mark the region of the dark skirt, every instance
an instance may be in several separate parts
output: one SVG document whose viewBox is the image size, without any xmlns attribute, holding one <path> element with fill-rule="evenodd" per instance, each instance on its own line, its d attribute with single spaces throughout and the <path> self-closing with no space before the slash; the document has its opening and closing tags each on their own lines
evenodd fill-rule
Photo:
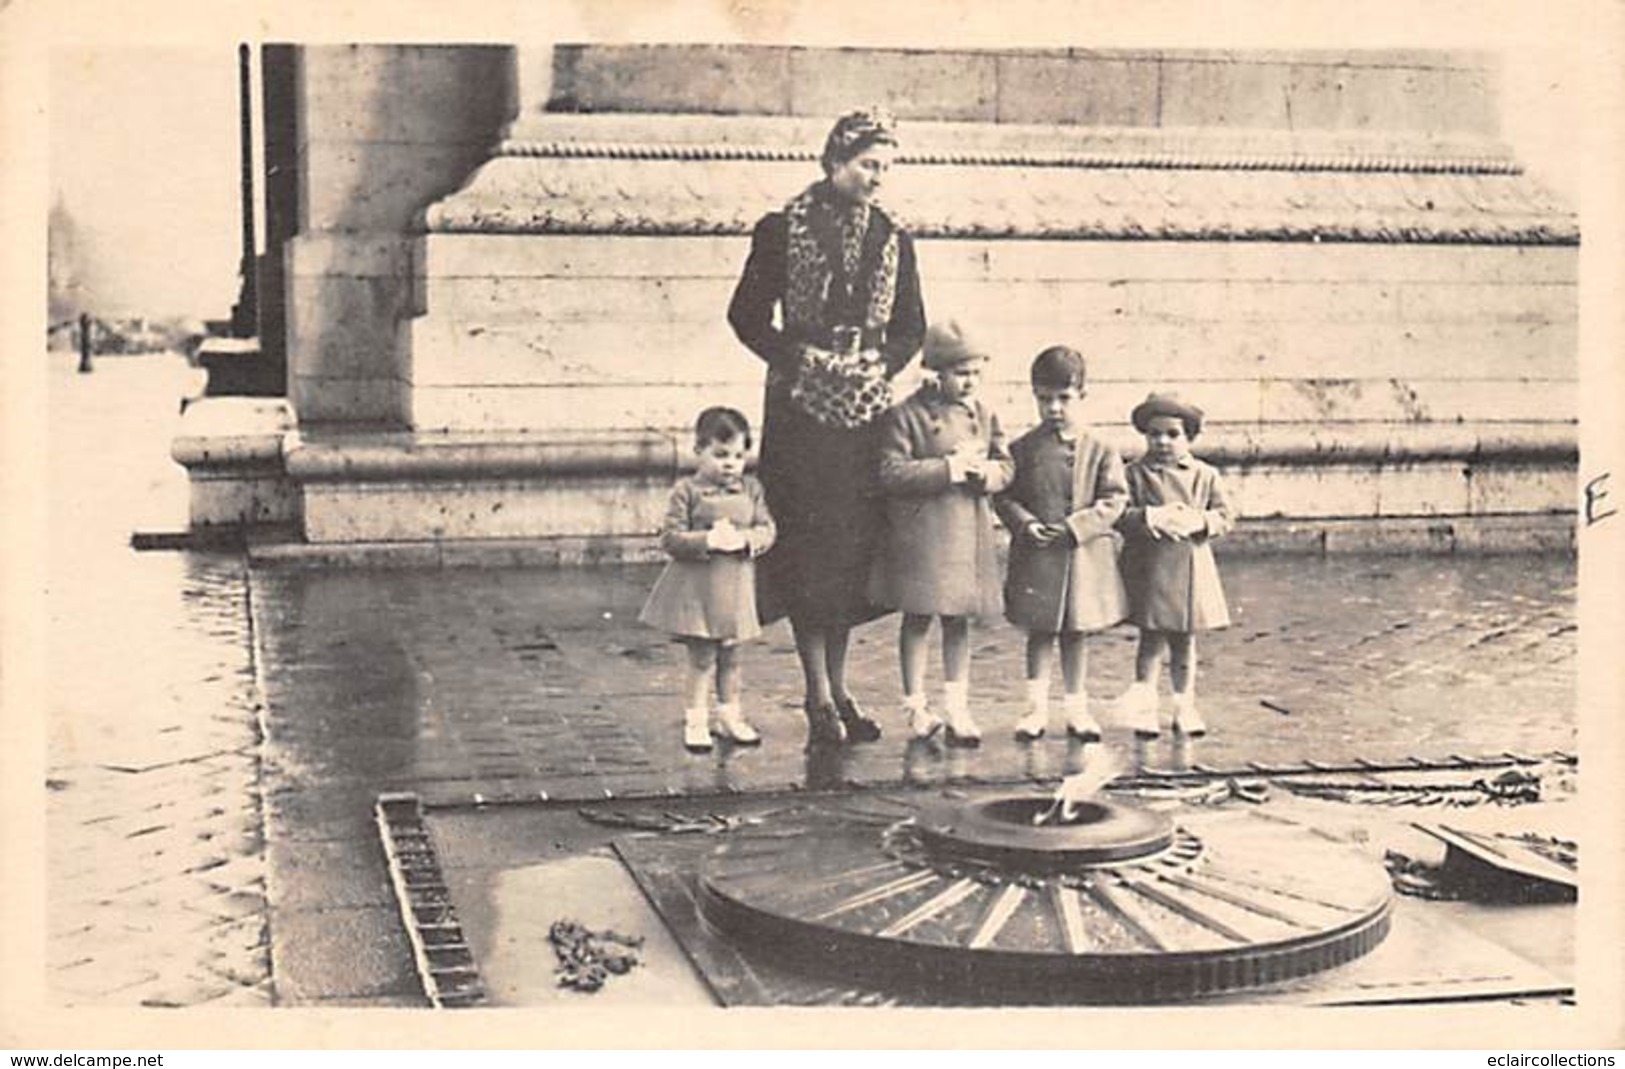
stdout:
<svg viewBox="0 0 1625 1069">
<path fill-rule="evenodd" d="M 877 486 L 878 440 L 876 425 L 854 430 L 824 426 L 805 414 L 785 393 L 771 388 L 767 393 L 758 473 L 779 532 L 774 547 L 757 562 L 757 612 L 764 625 L 788 616 L 794 625 L 818 628 L 854 626 L 890 612 L 869 602 L 867 581 L 875 557 L 883 544 L 884 510 Z"/>
</svg>

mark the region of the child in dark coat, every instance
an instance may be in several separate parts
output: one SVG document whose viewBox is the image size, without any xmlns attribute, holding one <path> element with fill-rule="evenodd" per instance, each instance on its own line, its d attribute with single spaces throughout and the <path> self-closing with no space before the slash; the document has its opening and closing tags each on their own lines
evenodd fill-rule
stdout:
<svg viewBox="0 0 1625 1069">
<path fill-rule="evenodd" d="M 1126 466 L 1130 503 L 1119 525 L 1126 535 L 1122 567 L 1130 601 L 1129 620 L 1140 628 L 1135 680 L 1119 701 L 1120 716 L 1143 737 L 1157 736 L 1157 678 L 1164 650 L 1168 655 L 1173 698 L 1172 728 L 1191 737 L 1206 734 L 1206 724 L 1195 705 L 1195 632 L 1229 626 L 1229 614 L 1210 542 L 1230 531 L 1235 521 L 1217 469 L 1190 455 L 1190 443 L 1202 430 L 1203 411 L 1171 394 L 1152 394 L 1132 411 L 1131 422 L 1145 436 L 1146 453 Z"/>
<path fill-rule="evenodd" d="M 1067 732 L 1090 742 L 1101 739 L 1101 730 L 1087 708 L 1085 639 L 1089 633 L 1111 627 L 1125 619 L 1127 602 L 1117 560 L 1121 538 L 1114 527 L 1129 502 L 1123 464 L 1116 450 L 1090 434 L 1078 421 L 1075 408 L 1085 395 L 1086 366 L 1082 355 L 1069 348 L 1056 345 L 1038 354 L 1029 374 L 1041 422 L 1011 445 L 1016 470 L 1013 482 L 994 502 L 1011 538 L 1004 604 L 1007 618 L 1026 631 L 1027 714 L 1015 726 L 1018 739 L 1031 740 L 1043 736 L 1049 723 L 1050 672 L 1055 645 L 1060 646 Z"/>
<path fill-rule="evenodd" d="M 969 617 L 999 613 L 1000 599 L 996 538 L 989 498 L 1009 484 L 1013 469 L 997 418 L 974 396 L 988 357 L 951 321 L 927 329 L 923 362 L 937 377 L 887 414 L 881 425 L 879 483 L 887 498 L 888 537 L 872 577 L 870 597 L 878 605 L 904 613 L 899 642 L 904 707 L 916 738 L 928 738 L 943 725 L 927 708 L 923 685 L 932 618 L 941 619 L 944 669 L 944 705 L 950 745 L 978 746 L 981 733 L 969 711 Z"/>
<path fill-rule="evenodd" d="M 777 533 L 760 484 L 743 470 L 751 441 L 748 420 L 733 408 L 712 407 L 701 413 L 696 423 L 696 472 L 675 484 L 670 496 L 660 545 L 671 558 L 640 613 L 641 622 L 670 632 L 688 647 L 684 744 L 691 751 L 701 752 L 711 749 L 712 727 L 705 703 L 714 672 L 717 692 L 716 732 L 746 746 L 758 743 L 761 737 L 741 712 L 738 644 L 760 635 L 755 586 L 755 559 L 770 548 Z"/>
</svg>

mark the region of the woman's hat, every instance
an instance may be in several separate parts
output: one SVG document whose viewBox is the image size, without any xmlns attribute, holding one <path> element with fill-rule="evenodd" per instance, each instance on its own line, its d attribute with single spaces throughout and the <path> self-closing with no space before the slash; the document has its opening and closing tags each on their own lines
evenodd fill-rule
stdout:
<svg viewBox="0 0 1625 1069">
<path fill-rule="evenodd" d="M 826 169 L 857 156 L 871 146 L 880 143 L 896 146 L 895 120 L 890 111 L 879 105 L 850 111 L 839 118 L 828 134 L 820 161 Z"/>
<path fill-rule="evenodd" d="M 961 325 L 955 319 L 933 324 L 926 331 L 923 348 L 923 364 L 928 370 L 938 371 L 972 361 L 989 359 L 989 354 L 970 340 Z"/>
<path fill-rule="evenodd" d="M 1204 418 L 1203 410 L 1181 400 L 1176 393 L 1152 393 L 1132 410 L 1130 419 L 1134 427 L 1142 433 L 1147 432 L 1150 420 L 1157 417 L 1173 417 L 1182 421 L 1187 437 L 1194 437 L 1201 430 Z"/>
</svg>

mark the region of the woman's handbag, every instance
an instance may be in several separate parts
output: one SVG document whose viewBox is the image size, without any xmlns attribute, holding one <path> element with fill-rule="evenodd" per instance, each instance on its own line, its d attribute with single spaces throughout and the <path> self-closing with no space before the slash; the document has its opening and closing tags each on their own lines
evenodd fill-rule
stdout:
<svg viewBox="0 0 1625 1069">
<path fill-rule="evenodd" d="M 813 419 L 827 426 L 854 429 L 870 424 L 892 406 L 892 393 L 885 366 L 878 353 L 862 353 L 854 344 L 839 352 L 809 346 L 803 349 L 796 379 L 791 388 L 791 398 Z"/>
</svg>

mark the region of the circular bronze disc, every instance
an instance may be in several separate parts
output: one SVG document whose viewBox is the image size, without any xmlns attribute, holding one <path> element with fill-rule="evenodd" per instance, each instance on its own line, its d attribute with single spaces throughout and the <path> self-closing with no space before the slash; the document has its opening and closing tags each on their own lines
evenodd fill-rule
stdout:
<svg viewBox="0 0 1625 1069">
<path fill-rule="evenodd" d="M 1348 962 L 1377 946 L 1388 932 L 1392 891 L 1382 865 L 1307 829 L 1240 810 L 1181 811 L 1177 821 L 1122 805 L 1083 825 L 1036 829 L 1031 826 L 1032 797 L 986 799 L 948 810 L 934 803 L 891 825 L 840 820 L 827 813 L 789 813 L 734 832 L 710 852 L 699 873 L 697 897 L 703 918 L 732 941 L 794 968 L 900 991 L 955 992 L 966 1000 L 998 1003 L 1106 1003 L 1188 999 L 1288 980 Z M 1031 849 L 1031 833 L 1062 833 L 1039 842 L 1059 849 Z"/>
</svg>

